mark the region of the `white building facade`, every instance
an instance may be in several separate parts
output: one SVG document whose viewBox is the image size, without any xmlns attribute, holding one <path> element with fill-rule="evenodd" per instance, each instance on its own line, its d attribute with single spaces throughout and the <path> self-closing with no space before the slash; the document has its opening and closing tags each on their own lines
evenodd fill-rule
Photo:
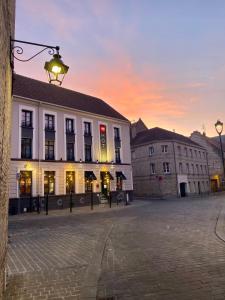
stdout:
<svg viewBox="0 0 225 300">
<path fill-rule="evenodd" d="M 73 194 L 73 206 L 90 204 L 90 192 L 94 198 L 94 202 L 98 204 L 101 200 L 131 198 L 133 188 L 130 150 L 129 121 L 122 116 L 100 99 L 95 98 L 18 75 L 16 75 L 14 91 L 12 117 L 12 143 L 10 177 L 10 205 L 11 213 L 33 210 L 37 203 L 44 208 L 46 195 L 49 197 L 49 208 L 65 207 L 69 206 L 69 195 Z"/>
</svg>

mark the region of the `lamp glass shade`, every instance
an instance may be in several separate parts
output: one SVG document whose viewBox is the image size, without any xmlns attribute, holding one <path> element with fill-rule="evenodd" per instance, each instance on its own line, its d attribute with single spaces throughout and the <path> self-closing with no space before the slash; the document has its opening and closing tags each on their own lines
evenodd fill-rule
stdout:
<svg viewBox="0 0 225 300">
<path fill-rule="evenodd" d="M 46 62 L 44 67 L 47 72 L 48 72 L 49 80 L 50 83 L 53 83 L 61 85 L 65 75 L 68 71 L 69 67 L 62 62 L 61 57 L 59 54 L 54 54 L 52 59 L 48 62 Z"/>
<path fill-rule="evenodd" d="M 220 120 L 217 120 L 216 124 L 215 122 L 215 128 L 218 134 L 221 134 L 223 130 L 223 124 Z"/>
</svg>

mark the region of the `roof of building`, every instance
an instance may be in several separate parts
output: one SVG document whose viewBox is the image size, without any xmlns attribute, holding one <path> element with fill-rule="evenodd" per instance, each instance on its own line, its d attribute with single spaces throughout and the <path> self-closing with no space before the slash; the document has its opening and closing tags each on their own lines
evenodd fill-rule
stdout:
<svg viewBox="0 0 225 300">
<path fill-rule="evenodd" d="M 131 141 L 131 145 L 134 146 L 144 144 L 155 141 L 164 141 L 162 140 L 169 141 L 167 140 L 182 142 L 180 143 L 190 144 L 201 148 L 203 147 L 193 141 L 189 138 L 177 133 L 173 132 L 157 127 L 150 129 L 141 132 L 137 134 L 137 136 L 133 139 Z"/>
<path fill-rule="evenodd" d="M 72 108 L 77 110 L 105 116 L 126 121 L 128 120 L 104 101 L 98 98 L 64 88 L 30 78 L 15 74 L 13 84 L 13 95 L 30 99 L 36 100 L 47 103 L 58 105 L 65 107 Z"/>
</svg>

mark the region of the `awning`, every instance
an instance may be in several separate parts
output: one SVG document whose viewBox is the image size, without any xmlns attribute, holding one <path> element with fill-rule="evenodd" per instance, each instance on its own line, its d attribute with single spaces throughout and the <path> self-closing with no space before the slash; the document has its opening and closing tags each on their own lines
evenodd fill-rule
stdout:
<svg viewBox="0 0 225 300">
<path fill-rule="evenodd" d="M 93 180 L 91 181 L 96 180 L 97 180 L 97 179 L 93 171 L 85 171 L 85 179 L 89 180 Z"/>
<path fill-rule="evenodd" d="M 120 177 L 122 180 L 126 180 L 127 179 L 125 175 L 121 172 L 116 172 L 116 177 Z"/>
<path fill-rule="evenodd" d="M 114 180 L 114 178 L 110 172 L 106 172 L 106 173 L 109 177 L 110 180 Z"/>
</svg>

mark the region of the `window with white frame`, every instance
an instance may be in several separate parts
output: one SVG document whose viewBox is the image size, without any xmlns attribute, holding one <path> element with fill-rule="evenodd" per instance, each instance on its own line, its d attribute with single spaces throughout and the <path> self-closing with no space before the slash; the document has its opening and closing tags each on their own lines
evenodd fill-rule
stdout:
<svg viewBox="0 0 225 300">
<path fill-rule="evenodd" d="M 168 145 L 163 145 L 161 146 L 162 150 L 163 153 L 167 153 L 168 151 Z"/>
<path fill-rule="evenodd" d="M 163 162 L 163 172 L 166 173 L 170 173 L 170 166 L 169 162 Z"/>
<path fill-rule="evenodd" d="M 151 174 L 155 174 L 156 173 L 155 168 L 155 163 L 151 163 L 150 166 L 150 172 Z"/>
<path fill-rule="evenodd" d="M 154 148 L 155 147 L 151 146 L 149 148 L 149 156 L 152 156 L 154 152 Z"/>
</svg>

